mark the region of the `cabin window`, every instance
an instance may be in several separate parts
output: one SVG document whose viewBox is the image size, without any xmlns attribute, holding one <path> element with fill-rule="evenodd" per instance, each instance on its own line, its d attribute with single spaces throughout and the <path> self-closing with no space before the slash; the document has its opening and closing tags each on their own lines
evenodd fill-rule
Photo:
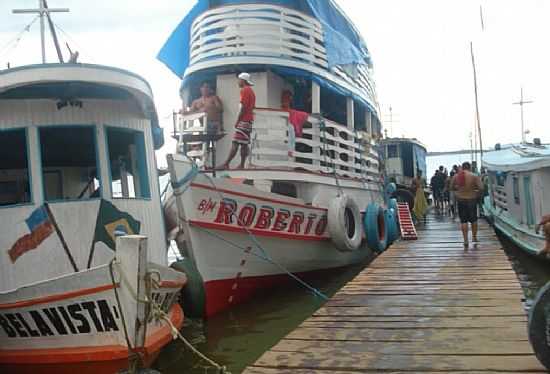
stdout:
<svg viewBox="0 0 550 374">
<path fill-rule="evenodd" d="M 27 138 L 26 129 L 16 129 L 12 130 L 0 130 L 0 206 L 5 206 L 28 203 L 31 203 L 31 189 L 29 181 L 28 159 L 27 146 Z"/>
<path fill-rule="evenodd" d="M 295 185 L 291 183 L 274 181 L 272 185 L 271 192 L 274 193 L 290 197 L 297 198 L 297 189 Z"/>
<path fill-rule="evenodd" d="M 366 106 L 359 102 L 354 100 L 354 124 L 355 130 L 362 131 L 369 131 L 366 127 L 366 116 L 368 112 L 366 108 Z"/>
<path fill-rule="evenodd" d="M 45 201 L 89 199 L 100 197 L 100 183 L 97 161 L 95 127 L 85 126 L 71 127 L 63 126 L 61 127 L 45 127 L 39 129 L 39 135 L 42 159 L 42 172 L 44 188 Z"/>
<path fill-rule="evenodd" d="M 345 96 L 341 95 L 323 87 L 321 87 L 320 94 L 320 100 L 321 112 L 324 117 L 343 126 L 347 126 L 347 99 Z"/>
<path fill-rule="evenodd" d="M 394 144 L 391 144 L 387 146 L 387 158 L 397 158 L 398 156 L 398 146 Z"/>
<path fill-rule="evenodd" d="M 150 198 L 150 189 L 147 168 L 145 143 L 143 132 L 125 129 L 115 128 L 106 128 L 109 158 L 112 195 L 115 198 Z"/>
<path fill-rule="evenodd" d="M 513 177 L 513 190 L 514 200 L 516 204 L 520 204 L 520 200 L 519 183 L 519 178 L 517 177 Z"/>
</svg>

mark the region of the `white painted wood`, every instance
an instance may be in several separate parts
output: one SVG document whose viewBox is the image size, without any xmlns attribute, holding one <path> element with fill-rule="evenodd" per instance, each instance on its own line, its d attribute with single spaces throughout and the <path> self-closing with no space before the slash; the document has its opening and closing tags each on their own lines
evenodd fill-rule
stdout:
<svg viewBox="0 0 550 374">
<path fill-rule="evenodd" d="M 347 122 L 347 126 L 349 130 L 354 131 L 355 127 L 354 122 L 354 102 L 352 98 L 347 96 L 346 101 L 346 108 Z"/>
<path fill-rule="evenodd" d="M 320 100 L 320 87 L 318 83 L 312 81 L 311 86 L 312 92 L 311 96 L 312 98 L 312 113 L 321 113 Z"/>
</svg>

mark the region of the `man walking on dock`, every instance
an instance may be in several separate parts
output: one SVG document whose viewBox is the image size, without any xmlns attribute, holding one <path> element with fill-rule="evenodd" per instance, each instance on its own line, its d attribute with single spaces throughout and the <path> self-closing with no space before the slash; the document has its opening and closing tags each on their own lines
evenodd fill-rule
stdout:
<svg viewBox="0 0 550 374">
<path fill-rule="evenodd" d="M 468 223 L 471 224 L 473 242 L 477 242 L 477 222 L 478 218 L 477 203 L 480 195 L 483 191 L 483 185 L 479 176 L 477 176 L 471 172 L 471 164 L 465 161 L 462 165 L 462 170 L 456 175 L 454 177 L 451 183 L 451 190 L 455 191 L 458 210 L 464 242 L 464 246 L 468 247 L 469 242 L 468 237 Z"/>
</svg>

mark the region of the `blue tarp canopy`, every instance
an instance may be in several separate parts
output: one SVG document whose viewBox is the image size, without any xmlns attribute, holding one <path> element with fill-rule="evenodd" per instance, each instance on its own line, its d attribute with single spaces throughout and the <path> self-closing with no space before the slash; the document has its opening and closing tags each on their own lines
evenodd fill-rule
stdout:
<svg viewBox="0 0 550 374">
<path fill-rule="evenodd" d="M 320 21 L 322 25 L 329 68 L 339 65 L 371 64 L 370 56 L 365 43 L 351 23 L 332 0 L 263 0 L 258 3 L 278 5 L 298 10 L 312 16 Z M 214 7 L 226 5 L 245 4 L 251 2 L 244 0 L 196 0 L 195 4 L 191 10 L 179 24 L 165 43 L 157 57 L 161 61 L 175 74 L 182 77 L 189 64 L 189 44 L 192 24 L 196 17 L 208 9 Z"/>
</svg>

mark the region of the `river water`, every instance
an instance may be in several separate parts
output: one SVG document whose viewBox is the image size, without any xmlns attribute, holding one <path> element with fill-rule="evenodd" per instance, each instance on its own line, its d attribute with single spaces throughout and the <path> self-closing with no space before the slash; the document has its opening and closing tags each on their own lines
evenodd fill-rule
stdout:
<svg viewBox="0 0 550 374">
<path fill-rule="evenodd" d="M 323 304 L 323 300 L 314 296 L 297 283 L 290 282 L 286 285 L 266 292 L 245 303 L 235 307 L 231 310 L 216 316 L 205 322 L 196 320 L 187 320 L 182 332 L 187 339 L 198 349 L 216 362 L 225 366 L 233 374 L 239 373 L 308 317 Z M 526 298 L 526 308 L 528 308 L 537 291 L 550 280 L 550 262 L 545 263 L 524 253 L 505 238 L 500 238 L 506 253 L 510 259 L 524 290 Z M 200 374 L 217 373 L 213 368 L 209 368 L 179 342 L 175 341 L 166 347 L 161 354 L 155 368 L 163 374 Z M 333 294 L 349 281 L 368 264 L 368 260 L 361 264 L 350 268 L 340 273 L 315 279 L 308 279 L 309 283 L 329 296 Z M 453 164 L 457 164 L 467 160 L 467 156 L 459 155 L 429 157 L 427 158 L 428 171 L 433 170 L 441 164 L 450 169 Z"/>
</svg>

